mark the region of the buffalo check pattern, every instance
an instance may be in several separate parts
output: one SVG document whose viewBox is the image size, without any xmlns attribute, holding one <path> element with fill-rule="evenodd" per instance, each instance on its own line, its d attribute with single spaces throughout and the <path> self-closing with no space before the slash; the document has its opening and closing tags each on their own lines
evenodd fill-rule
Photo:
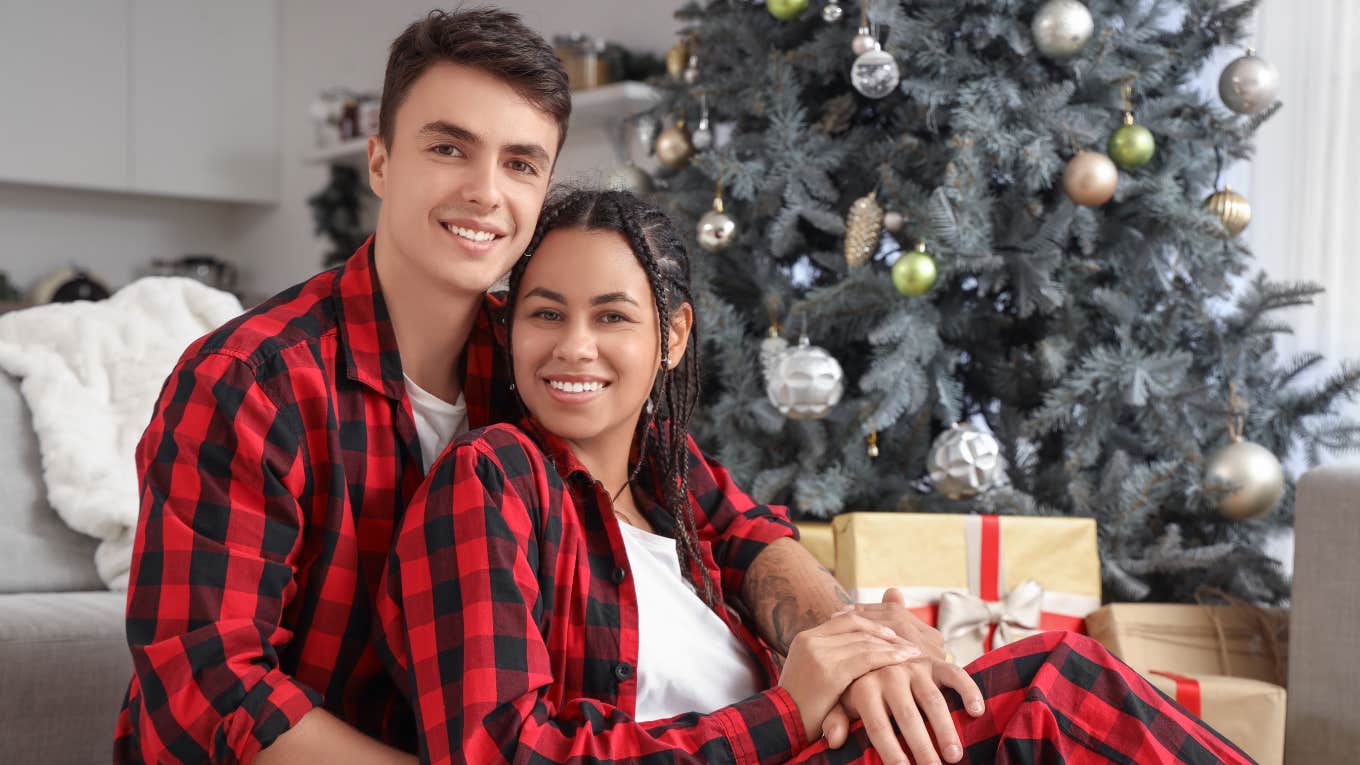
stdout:
<svg viewBox="0 0 1360 765">
<path fill-rule="evenodd" d="M 417 737 L 410 706 L 385 668 L 375 646 L 377 600 L 394 533 L 423 478 L 421 455 L 387 307 L 378 288 L 370 239 L 341 268 L 321 273 L 194 342 L 171 373 L 136 453 L 142 502 L 129 586 L 126 624 L 134 671 L 115 730 L 114 762 L 247 762 L 306 713 L 319 705 L 377 739 L 414 751 Z M 503 362 L 497 299 L 488 297 L 461 361 L 470 426 L 477 427 L 520 416 Z M 760 532 L 724 544 L 724 582 L 739 588 L 742 573 L 766 540 L 794 534 L 781 513 L 751 522 Z M 689 480 L 710 489 L 699 498 L 712 519 L 754 506 L 717 467 L 703 461 L 691 441 L 695 470 Z"/>
</svg>

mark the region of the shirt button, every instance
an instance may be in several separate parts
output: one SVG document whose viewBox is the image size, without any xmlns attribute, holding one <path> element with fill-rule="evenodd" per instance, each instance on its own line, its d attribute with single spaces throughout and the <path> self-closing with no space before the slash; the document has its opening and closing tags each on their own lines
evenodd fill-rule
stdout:
<svg viewBox="0 0 1360 765">
<path fill-rule="evenodd" d="M 617 664 L 614 670 L 614 674 L 619 681 L 624 681 L 630 678 L 633 673 L 633 668 L 629 664 L 621 662 L 622 663 Z"/>
<path fill-rule="evenodd" d="M 614 584 L 621 584 L 626 579 L 627 571 L 622 567 L 616 567 L 613 571 L 611 577 Z"/>
</svg>

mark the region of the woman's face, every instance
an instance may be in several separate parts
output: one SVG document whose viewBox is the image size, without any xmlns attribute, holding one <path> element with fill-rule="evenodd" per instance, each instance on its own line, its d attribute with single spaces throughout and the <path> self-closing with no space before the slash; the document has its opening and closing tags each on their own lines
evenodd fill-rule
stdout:
<svg viewBox="0 0 1360 765">
<path fill-rule="evenodd" d="M 640 414 L 652 390 L 661 362 L 657 309 L 647 276 L 622 233 L 573 227 L 554 230 L 546 236 L 530 260 L 520 282 L 511 332 L 515 383 L 529 412 L 549 431 L 573 443 L 580 444 L 604 437 L 631 440 Z M 683 354 L 692 316 L 688 303 L 671 320 L 668 361 L 674 365 Z"/>
</svg>

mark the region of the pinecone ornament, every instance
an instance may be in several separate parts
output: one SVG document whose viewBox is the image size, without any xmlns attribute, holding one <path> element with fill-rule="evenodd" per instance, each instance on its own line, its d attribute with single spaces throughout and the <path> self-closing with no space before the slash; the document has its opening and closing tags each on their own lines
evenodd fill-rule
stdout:
<svg viewBox="0 0 1360 765">
<path fill-rule="evenodd" d="M 847 216 L 844 244 L 844 252 L 847 263 L 852 267 L 857 267 L 867 261 L 875 252 L 880 239 L 882 229 L 884 212 L 876 199 L 876 192 L 872 192 L 853 203 Z"/>
</svg>

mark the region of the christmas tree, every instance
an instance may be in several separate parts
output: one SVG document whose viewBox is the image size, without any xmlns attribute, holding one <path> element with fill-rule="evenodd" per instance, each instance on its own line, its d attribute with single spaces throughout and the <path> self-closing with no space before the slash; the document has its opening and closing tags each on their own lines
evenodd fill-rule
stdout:
<svg viewBox="0 0 1360 765">
<path fill-rule="evenodd" d="M 682 30 L 658 108 L 637 123 L 660 163 L 650 179 L 620 173 L 623 182 L 643 181 L 693 231 L 707 387 L 696 434 L 758 500 L 789 505 L 800 518 L 823 518 L 857 509 L 1064 515 L 1097 519 L 1107 598 L 1188 601 L 1204 583 L 1260 603 L 1286 599 L 1289 581 L 1262 548 L 1268 532 L 1292 525 L 1292 486 L 1278 465 L 1296 455 L 1305 463 L 1360 445 L 1359 426 L 1335 415 L 1340 400 L 1360 391 L 1360 369 L 1344 365 L 1320 384 L 1301 384 L 1300 376 L 1324 362 L 1315 356 L 1281 360 L 1272 350 L 1280 308 L 1307 304 L 1319 288 L 1253 276 L 1250 253 L 1239 233 L 1249 216 L 1246 200 L 1218 186 L 1225 164 L 1250 159 L 1252 134 L 1277 108 L 1268 64 L 1249 54 L 1231 63 L 1219 100 L 1194 91 L 1192 80 L 1217 50 L 1242 46 L 1255 3 L 1212 0 L 874 0 L 863 5 L 822 0 L 716 0 L 679 9 Z"/>
</svg>

